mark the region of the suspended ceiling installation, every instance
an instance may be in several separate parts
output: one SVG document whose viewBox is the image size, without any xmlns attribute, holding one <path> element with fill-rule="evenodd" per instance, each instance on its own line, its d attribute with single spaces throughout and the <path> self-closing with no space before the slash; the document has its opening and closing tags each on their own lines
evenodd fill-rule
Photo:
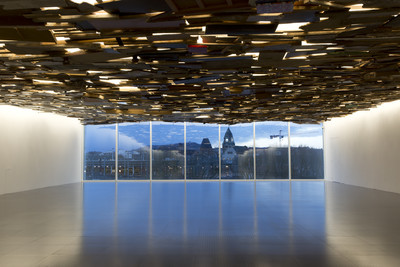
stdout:
<svg viewBox="0 0 400 267">
<path fill-rule="evenodd" d="M 400 0 L 366 0 L 362 1 L 342 0 L 329 1 L 317 0 L 292 1 L 204 0 L 85 1 L 53 0 L 0 0 L 0 102 L 80 118 L 84 124 L 110 123 L 128 121 L 158 120 L 169 121 L 195 121 L 209 123 L 238 123 L 262 120 L 292 121 L 302 123 L 314 123 L 375 106 L 382 102 L 400 99 L 399 72 L 400 46 Z"/>
</svg>

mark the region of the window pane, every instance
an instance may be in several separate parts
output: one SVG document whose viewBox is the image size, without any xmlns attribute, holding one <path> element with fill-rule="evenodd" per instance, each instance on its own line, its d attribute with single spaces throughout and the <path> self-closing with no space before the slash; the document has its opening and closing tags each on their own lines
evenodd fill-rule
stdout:
<svg viewBox="0 0 400 267">
<path fill-rule="evenodd" d="M 253 125 L 251 122 L 246 124 L 239 124 L 230 126 L 226 125 L 221 125 L 221 179 L 254 179 L 253 171 L 254 173 L 253 156 Z"/>
<path fill-rule="evenodd" d="M 289 179 L 288 168 L 288 126 L 287 122 L 258 122 L 255 124 L 256 160 L 256 179 Z"/>
<path fill-rule="evenodd" d="M 213 124 L 187 123 L 186 135 L 187 149 L 187 179 L 219 179 L 219 175 L 218 138 L 218 125 Z"/>
<path fill-rule="evenodd" d="M 290 123 L 291 131 L 291 157 L 292 179 L 323 179 L 324 168 L 323 165 L 323 145 L 322 124 L 300 124 Z"/>
<path fill-rule="evenodd" d="M 85 125 L 85 137 L 84 152 L 85 156 L 84 169 L 84 180 L 115 180 L 115 125 Z"/>
<path fill-rule="evenodd" d="M 152 122 L 152 138 L 153 136 L 152 145 L 153 151 L 152 155 L 153 159 L 153 173 L 152 179 L 184 179 L 184 123 L 178 123 Z"/>
<path fill-rule="evenodd" d="M 150 161 L 150 122 L 143 122 L 141 123 L 125 123 L 117 125 L 119 134 L 118 139 L 118 164 L 119 168 L 118 179 L 123 180 L 138 180 L 149 179 Z"/>
</svg>

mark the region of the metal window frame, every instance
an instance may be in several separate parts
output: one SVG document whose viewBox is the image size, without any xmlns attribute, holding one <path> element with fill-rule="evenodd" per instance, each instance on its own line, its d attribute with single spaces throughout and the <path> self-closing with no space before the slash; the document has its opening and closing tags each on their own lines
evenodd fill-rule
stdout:
<svg viewBox="0 0 400 267">
<path fill-rule="evenodd" d="M 187 156 L 186 152 L 187 154 L 186 147 L 187 149 L 186 144 L 187 146 L 186 141 L 186 135 L 187 131 L 186 127 L 187 125 L 185 121 L 184 124 L 184 180 L 186 183 L 187 177 Z"/>
<path fill-rule="evenodd" d="M 222 164 L 221 161 L 222 160 L 221 153 L 221 126 L 222 125 L 218 124 L 218 150 L 219 166 L 219 179 L 217 180 L 221 181 L 222 171 L 221 166 L 222 168 Z"/>
<path fill-rule="evenodd" d="M 150 130 L 150 145 L 149 150 L 150 148 L 149 157 L 149 162 L 150 160 L 149 167 L 149 181 L 152 182 L 153 178 L 152 180 L 153 170 L 153 166 L 152 162 L 153 164 L 152 149 L 153 151 L 152 146 L 152 139 L 153 141 L 152 135 L 153 131 L 152 133 L 152 123 L 151 120 L 149 124 Z"/>
<path fill-rule="evenodd" d="M 115 182 L 118 182 L 119 170 L 118 162 L 118 158 L 119 142 L 118 144 L 119 138 L 119 132 L 118 123 L 116 123 L 115 126 Z"/>
<path fill-rule="evenodd" d="M 85 143 L 86 127 L 83 125 L 82 124 L 83 130 L 82 138 L 81 140 L 82 144 L 81 149 L 81 182 L 84 182 L 85 180 Z"/>
<path fill-rule="evenodd" d="M 256 143 L 255 139 L 256 141 L 255 126 L 255 122 L 253 122 L 253 177 L 254 179 L 252 180 L 256 181 Z"/>
<path fill-rule="evenodd" d="M 291 157 L 291 137 L 290 126 L 290 122 L 287 123 L 288 131 L 288 175 L 289 176 L 288 178 L 290 182 L 292 179 L 292 174 Z"/>
</svg>

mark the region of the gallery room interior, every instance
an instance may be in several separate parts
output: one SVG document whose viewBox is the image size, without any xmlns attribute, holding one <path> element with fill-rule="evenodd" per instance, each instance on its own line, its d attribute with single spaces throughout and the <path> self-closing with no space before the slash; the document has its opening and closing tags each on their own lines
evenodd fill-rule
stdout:
<svg viewBox="0 0 400 267">
<path fill-rule="evenodd" d="M 400 212 L 400 166 L 397 154 L 400 149 L 400 1 L 368 0 L 149 0 L 0 0 L 0 266 L 362 266 L 400 266 Z"/>
</svg>

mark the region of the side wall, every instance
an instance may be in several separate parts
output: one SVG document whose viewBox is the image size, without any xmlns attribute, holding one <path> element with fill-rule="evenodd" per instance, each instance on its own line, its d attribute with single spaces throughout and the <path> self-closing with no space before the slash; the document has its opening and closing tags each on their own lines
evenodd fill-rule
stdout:
<svg viewBox="0 0 400 267">
<path fill-rule="evenodd" d="M 82 150 L 83 146 L 83 127 L 78 120 L 48 113 L 44 113 L 10 106 L 0 105 L 0 194 L 15 192 L 50 186 L 60 185 L 68 183 L 79 182 L 81 178 Z"/>
<path fill-rule="evenodd" d="M 367 111 L 360 111 L 346 117 L 340 118 L 336 118 L 324 124 L 325 164 L 325 176 L 326 180 L 333 181 L 375 189 L 393 192 L 400 193 L 400 100 L 395 102 L 387 103 Z"/>
</svg>

